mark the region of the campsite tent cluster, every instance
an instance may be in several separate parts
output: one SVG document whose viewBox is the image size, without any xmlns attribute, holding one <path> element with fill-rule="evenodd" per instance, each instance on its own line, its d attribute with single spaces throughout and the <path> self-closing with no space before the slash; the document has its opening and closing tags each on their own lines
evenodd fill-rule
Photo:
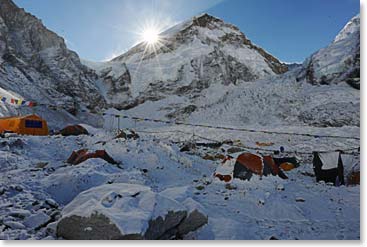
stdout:
<svg viewBox="0 0 367 247">
<path fill-rule="evenodd" d="M 262 177 L 263 176 L 278 176 L 283 179 L 287 179 L 285 172 L 289 171 L 299 166 L 298 160 L 294 157 L 284 157 L 278 158 L 270 156 L 262 156 L 257 154 L 247 153 L 242 153 L 235 158 L 231 156 L 227 156 L 217 168 L 214 174 L 215 177 L 222 181 L 230 182 L 234 179 L 249 180 L 255 175 Z M 316 180 L 317 182 L 322 181 L 336 185 L 353 184 L 359 184 L 359 162 L 355 159 L 353 155 L 346 155 L 339 152 L 321 153 L 314 152 L 313 164 Z M 345 181 L 345 176 L 347 177 L 347 181 Z"/>
<path fill-rule="evenodd" d="M 282 179 L 287 179 L 285 172 L 289 171 L 299 166 L 298 160 L 294 157 L 282 157 L 262 156 L 257 154 L 247 153 L 243 153 L 235 157 L 227 156 L 215 171 L 214 176 L 223 181 L 230 182 L 235 178 L 243 180 L 250 180 L 255 174 L 261 177 L 270 175 L 282 177 Z M 313 155 L 313 163 L 316 180 L 317 182 L 322 181 L 336 185 L 351 184 L 360 184 L 360 174 L 359 161 L 352 155 L 348 155 L 337 152 L 320 153 L 316 152 Z M 6 117 L 0 118 L 0 134 L 9 133 L 14 133 L 22 135 L 33 135 L 44 136 L 49 134 L 47 123 L 44 119 L 36 115 L 27 115 L 29 116 Z M 111 163 L 115 163 L 107 154 L 102 151 L 98 151 L 94 153 L 88 153 L 87 150 L 81 150 L 72 154 L 73 161 L 72 164 L 77 164 L 86 159 L 99 157 Z M 57 133 L 64 136 L 77 135 L 87 135 L 88 131 L 80 125 L 72 125 L 65 128 Z M 133 131 L 130 133 L 120 132 L 117 138 L 136 139 L 140 137 Z"/>
<path fill-rule="evenodd" d="M 298 161 L 293 158 L 284 158 L 278 159 L 271 156 L 261 156 L 257 154 L 248 153 L 244 153 L 235 158 L 231 156 L 227 156 L 223 161 L 218 167 L 214 174 L 214 176 L 223 181 L 228 182 L 232 181 L 232 179 L 237 178 L 243 180 L 250 180 L 254 175 L 263 176 L 270 176 L 268 175 L 278 176 L 284 179 L 289 178 L 285 175 L 284 170 L 288 170 L 290 167 L 294 167 L 298 166 Z M 283 170 L 281 167 L 287 167 Z"/>
<path fill-rule="evenodd" d="M 45 136 L 49 134 L 49 131 L 47 121 L 38 116 L 39 115 L 31 115 L 22 116 L 4 117 L 0 117 L 0 134 L 10 133 L 14 133 L 20 135 L 26 135 Z M 60 134 L 64 136 L 68 136 L 75 135 L 73 136 L 82 135 L 89 135 L 88 131 L 80 125 L 69 125 L 55 134 Z"/>
</svg>

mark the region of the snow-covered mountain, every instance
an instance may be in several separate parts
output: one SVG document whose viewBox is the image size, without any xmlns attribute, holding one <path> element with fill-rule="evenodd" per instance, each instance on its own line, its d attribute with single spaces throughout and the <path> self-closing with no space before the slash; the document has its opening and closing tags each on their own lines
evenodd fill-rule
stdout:
<svg viewBox="0 0 367 247">
<path fill-rule="evenodd" d="M 119 108 L 131 108 L 141 104 L 148 100 L 155 101 L 163 99 L 170 95 L 185 96 L 192 99 L 202 96 L 202 91 L 214 85 L 235 85 L 283 73 L 288 70 L 287 66 L 259 47 L 255 45 L 236 27 L 210 15 L 203 14 L 175 26 L 160 34 L 160 42 L 154 47 L 150 46 L 143 42 L 134 47 L 124 54 L 103 65 L 92 66 L 89 62 L 89 66 L 94 67 L 106 81 L 110 88 L 116 86 L 110 81 L 112 77 L 118 86 L 122 84 L 122 88 L 131 89 L 127 92 L 132 95 L 129 102 L 120 102 Z M 130 76 L 124 76 L 127 67 L 130 72 Z M 115 94 L 122 94 L 118 90 Z"/>
<path fill-rule="evenodd" d="M 74 113 L 81 108 L 87 108 L 91 110 L 101 109 L 105 106 L 105 102 L 98 89 L 95 85 L 97 76 L 94 71 L 81 64 L 79 57 L 75 52 L 68 50 L 63 39 L 53 32 L 48 30 L 39 19 L 19 8 L 10 0 L 0 0 L 0 87 L 11 94 L 15 94 L 21 99 L 32 100 L 44 104 L 61 105 L 70 112 Z"/>
<path fill-rule="evenodd" d="M 76 53 L 68 50 L 63 39 L 47 29 L 39 19 L 19 8 L 9 0 L 0 0 L 0 89 L 3 96 L 32 100 L 41 103 L 61 106 L 72 113 L 84 108 L 96 111 L 112 107 L 124 110 L 129 114 L 147 117 L 166 118 L 202 122 L 211 122 L 240 125 L 272 125 L 277 124 L 329 126 L 359 125 L 359 92 L 341 82 L 346 82 L 355 87 L 359 87 L 359 50 L 360 44 L 359 15 L 352 19 L 329 46 L 312 55 L 302 66 L 293 66 L 288 73 L 288 66 L 254 44 L 236 27 L 210 15 L 204 14 L 179 24 L 160 34 L 160 43 L 154 47 L 142 42 L 123 54 L 108 62 L 100 63 L 81 61 Z M 77 119 L 65 112 L 50 113 L 47 109 L 37 109 L 47 116 L 63 124 Z M 1 113 L 7 115 L 17 113 L 12 107 L 1 105 Z M 332 84 L 315 88 L 314 84 Z"/>
<path fill-rule="evenodd" d="M 354 88 L 359 88 L 360 18 L 358 14 L 350 20 L 328 47 L 320 50 L 307 59 L 302 66 L 296 66 L 287 73 L 275 78 L 260 80 L 240 86 L 225 94 L 217 101 L 203 104 L 189 117 L 192 122 L 204 121 L 215 121 L 224 124 L 230 123 L 236 125 L 285 126 L 306 125 L 324 127 L 360 126 L 360 92 Z"/>
<path fill-rule="evenodd" d="M 329 46 L 320 50 L 307 59 L 304 64 L 305 68 L 302 72 L 301 77 L 306 77 L 307 81 L 313 84 L 325 84 L 338 83 L 343 81 L 347 81 L 353 87 L 359 88 L 360 78 L 360 15 L 357 15 L 349 21 L 343 29 Z"/>
<path fill-rule="evenodd" d="M 188 87 L 188 94 L 180 94 L 176 92 L 167 90 L 167 84 L 162 82 L 163 86 L 159 87 L 152 85 L 151 95 L 162 95 L 162 97 L 152 98 L 147 102 L 125 112 L 132 115 L 149 116 L 159 118 L 164 117 L 185 120 L 196 123 L 213 123 L 225 125 L 246 126 L 252 125 L 257 126 L 308 125 L 324 127 L 331 126 L 339 127 L 344 126 L 359 126 L 360 118 L 360 97 L 359 92 L 345 83 L 351 83 L 347 78 L 354 76 L 352 72 L 358 72 L 355 77 L 359 79 L 359 59 L 354 60 L 349 64 L 345 61 L 349 58 L 357 57 L 359 44 L 359 16 L 357 16 L 344 28 L 329 47 L 321 50 L 310 58 L 301 66 L 295 66 L 288 73 L 277 75 L 273 72 L 272 76 L 258 75 L 257 79 L 248 77 L 246 83 L 233 83 L 225 84 L 226 80 L 222 78 L 223 74 L 217 71 L 206 71 L 205 76 L 210 77 L 208 87 L 202 87 L 198 94 L 198 87 Z M 329 78 L 331 83 L 310 83 L 309 75 L 316 64 L 320 69 L 313 73 L 321 79 Z M 114 60 L 125 59 L 128 65 L 130 60 L 137 54 L 132 51 Z M 168 60 L 160 65 L 165 68 L 166 65 L 174 71 L 170 66 L 176 62 Z M 181 81 L 189 81 L 185 75 L 191 75 L 192 71 L 186 71 L 183 75 Z M 179 28 L 168 31 L 168 33 L 174 33 L 186 24 L 182 24 Z M 255 59 L 252 63 L 259 67 L 262 63 L 257 64 L 260 60 Z M 323 68 L 318 65 L 327 63 L 329 69 Z M 239 75 L 236 80 L 242 81 L 243 76 Z M 254 50 L 242 48 L 249 52 L 254 52 Z M 167 70 L 165 75 L 172 76 Z M 188 54 L 182 57 L 189 59 Z M 242 53 L 232 47 L 237 53 Z M 314 84 L 329 84 L 318 86 Z M 214 68 L 208 65 L 209 70 Z M 148 70 L 150 65 L 147 63 Z"/>
<path fill-rule="evenodd" d="M 346 63 L 348 56 L 353 57 L 359 37 L 359 16 L 352 20 L 329 47 L 315 54 L 302 65 L 285 65 L 259 47 L 255 46 L 235 27 L 209 15 L 201 15 L 168 30 L 162 34 L 162 45 L 154 50 L 145 50 L 145 44 L 139 44 L 126 53 L 106 63 L 81 62 L 77 54 L 67 49 L 62 38 L 45 28 L 38 19 L 18 8 L 9 0 L 0 0 L 0 95 L 9 98 L 25 99 L 48 104 L 58 104 L 74 113 L 80 109 L 96 111 L 114 106 L 124 110 L 123 114 L 145 118 L 176 119 L 196 124 L 222 125 L 279 132 L 238 131 L 233 128 L 210 128 L 206 126 L 180 125 L 118 118 L 106 114 L 105 129 L 91 127 L 90 113 L 77 112 L 76 117 L 61 109 L 51 110 L 44 106 L 37 107 L 36 113 L 45 118 L 52 127 L 65 127 L 66 123 L 77 122 L 89 117 L 81 126 L 90 134 L 75 136 L 26 136 L 6 134 L 0 138 L 0 239 L 8 240 L 43 239 L 126 239 L 143 237 L 149 239 L 226 240 L 266 240 L 270 239 L 291 240 L 333 239 L 360 240 L 360 191 L 359 180 L 355 182 L 360 170 L 359 142 L 360 91 L 347 84 L 356 85 L 359 59 Z M 222 165 L 222 159 L 228 155 L 235 157 L 244 151 L 277 157 L 273 152 L 284 148 L 284 155 L 294 156 L 301 163 L 292 170 L 284 171 L 289 179 L 282 179 L 277 176 L 259 176 L 254 173 L 249 181 L 234 179 L 228 183 L 215 178 L 215 174 Z M 342 155 L 345 176 L 348 181 L 346 186 L 332 186 L 315 178 L 312 159 L 313 151 L 329 152 L 333 150 L 354 150 L 353 155 Z M 0 115 L 17 114 L 17 109 L 0 102 Z M 94 158 L 78 162 L 102 152 L 96 150 L 104 150 L 107 159 Z M 109 123 L 115 131 L 117 126 L 124 129 L 119 135 L 107 128 Z M 191 146 L 186 153 L 181 146 Z M 321 64 L 328 64 L 328 69 L 322 69 Z M 117 109 L 107 109 L 112 113 L 118 113 Z M 78 156 L 86 150 L 90 154 Z M 71 161 L 77 156 L 78 163 Z"/>
</svg>

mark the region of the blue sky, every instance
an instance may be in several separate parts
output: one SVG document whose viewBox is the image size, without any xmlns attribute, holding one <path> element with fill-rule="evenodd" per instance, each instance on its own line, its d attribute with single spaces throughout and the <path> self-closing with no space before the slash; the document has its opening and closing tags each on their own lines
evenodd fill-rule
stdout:
<svg viewBox="0 0 367 247">
<path fill-rule="evenodd" d="M 16 4 L 40 18 L 47 27 L 64 37 L 69 48 L 77 52 L 81 57 L 89 60 L 98 61 L 110 59 L 124 52 L 134 45 L 140 38 L 137 32 L 142 26 L 152 22 L 158 23 L 163 29 L 201 13 L 207 12 L 237 26 L 255 43 L 285 62 L 301 62 L 312 53 L 329 44 L 348 21 L 352 17 L 359 12 L 360 5 L 359 0 L 66 0 L 58 1 L 36 0 L 14 0 Z"/>
</svg>

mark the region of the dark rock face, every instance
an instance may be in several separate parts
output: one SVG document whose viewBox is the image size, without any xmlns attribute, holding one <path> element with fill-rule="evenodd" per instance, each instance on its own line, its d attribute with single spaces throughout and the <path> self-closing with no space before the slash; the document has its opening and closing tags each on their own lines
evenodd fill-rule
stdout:
<svg viewBox="0 0 367 247">
<path fill-rule="evenodd" d="M 149 240 L 154 240 L 161 239 L 163 240 L 168 239 L 173 236 L 172 231 L 174 229 L 179 225 L 182 220 L 186 218 L 188 212 L 184 211 L 179 211 L 175 212 L 171 211 L 168 214 L 163 217 L 161 216 L 149 222 L 149 227 L 144 236 L 144 239 Z"/>
<path fill-rule="evenodd" d="M 74 52 L 68 50 L 63 39 L 56 34 L 48 30 L 39 19 L 19 8 L 10 0 L 0 0 L 0 86 L 6 90 L 10 90 L 16 92 L 25 98 L 38 101 L 42 99 L 43 103 L 62 104 L 71 112 L 80 106 L 84 106 L 92 110 L 99 109 L 105 106 L 105 102 L 95 85 L 95 81 L 98 77 L 93 71 L 81 64 L 78 55 Z"/>
<path fill-rule="evenodd" d="M 141 239 L 141 236 L 137 235 L 133 235 L 123 236 L 119 230 L 116 225 L 112 224 L 108 218 L 102 214 L 97 213 L 89 217 L 73 216 L 65 218 L 58 223 L 57 230 L 57 234 L 67 240 L 116 240 L 120 239 L 133 240 Z"/>
</svg>

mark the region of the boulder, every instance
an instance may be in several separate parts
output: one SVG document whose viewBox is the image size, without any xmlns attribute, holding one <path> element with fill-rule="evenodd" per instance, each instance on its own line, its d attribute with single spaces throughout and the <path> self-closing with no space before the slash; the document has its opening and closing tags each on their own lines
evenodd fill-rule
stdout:
<svg viewBox="0 0 367 247">
<path fill-rule="evenodd" d="M 178 227 L 178 233 L 181 237 L 189 233 L 198 229 L 204 225 L 208 223 L 208 217 L 204 212 L 202 206 L 191 198 L 187 198 L 183 203 L 183 205 L 187 208 L 188 212 L 188 216 L 184 219 Z"/>
<path fill-rule="evenodd" d="M 24 224 L 26 226 L 29 228 L 36 229 L 38 229 L 46 225 L 51 219 L 48 215 L 43 212 L 39 212 L 36 214 L 32 215 L 25 219 Z"/>
<path fill-rule="evenodd" d="M 91 189 L 80 194 L 68 205 L 62 210 L 62 218 L 57 227 L 57 235 L 66 239 L 97 239 L 101 240 L 118 239 L 144 239 L 147 232 L 149 239 L 158 239 L 165 229 L 164 223 L 167 215 L 168 217 L 170 226 L 174 225 L 177 226 L 184 217 L 184 209 L 176 202 L 167 198 L 161 197 L 151 191 L 149 187 L 139 185 L 123 184 L 115 184 L 111 185 L 105 185 Z M 149 229 L 150 224 L 157 229 Z M 183 216 L 174 217 L 176 213 Z"/>
<path fill-rule="evenodd" d="M 201 227 L 208 223 L 208 217 L 203 208 L 202 205 L 191 198 L 191 191 L 189 186 L 185 186 L 183 187 L 179 187 L 167 189 L 161 192 L 161 194 L 177 201 L 184 206 L 187 211 L 187 216 L 179 225 L 175 234 L 181 237 L 189 233 L 190 232 L 195 231 Z"/>
<path fill-rule="evenodd" d="M 23 224 L 15 221 L 4 221 L 3 224 L 7 227 L 11 228 L 12 229 L 23 229 L 26 227 Z"/>
<path fill-rule="evenodd" d="M 129 240 L 145 239 L 146 240 L 169 239 L 177 238 L 178 235 L 184 235 L 191 231 L 194 231 L 207 222 L 207 217 L 201 213 L 202 209 L 200 205 L 190 198 L 186 198 L 183 203 L 179 202 L 184 199 L 176 200 L 167 196 L 167 193 L 156 193 L 146 186 L 126 183 L 105 185 L 93 188 L 80 194 L 69 204 L 62 210 L 62 217 L 58 223 L 56 231 L 58 236 L 65 239 L 76 240 L 116 240 L 120 239 Z"/>
<path fill-rule="evenodd" d="M 142 238 L 139 234 L 126 234 L 124 237 L 116 225 L 112 223 L 108 217 L 102 214 L 95 212 L 90 215 L 90 217 L 85 217 L 74 215 L 64 218 L 58 223 L 57 228 L 57 235 L 69 240 L 111 240 L 124 239 L 137 240 Z"/>
</svg>

